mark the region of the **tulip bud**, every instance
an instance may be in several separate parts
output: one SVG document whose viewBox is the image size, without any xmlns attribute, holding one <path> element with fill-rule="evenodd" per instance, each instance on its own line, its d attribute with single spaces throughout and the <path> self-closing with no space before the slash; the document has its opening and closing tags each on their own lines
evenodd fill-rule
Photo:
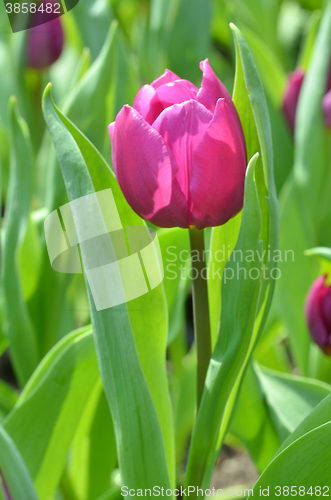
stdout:
<svg viewBox="0 0 331 500">
<path fill-rule="evenodd" d="M 62 26 L 58 15 L 53 12 L 49 13 L 36 10 L 36 13 L 32 14 L 33 18 L 32 23 L 34 27 L 28 30 L 27 35 L 26 48 L 27 46 L 27 66 L 37 69 L 45 69 L 52 65 L 60 56 L 62 52 L 64 40 L 64 35 Z M 47 4 L 52 3 L 50 4 L 54 5 L 53 1 L 48 0 Z M 46 4 L 42 4 L 46 7 Z"/>
<path fill-rule="evenodd" d="M 314 340 L 326 354 L 331 355 L 331 286 L 326 285 L 327 276 L 321 276 L 314 282 L 307 295 L 305 311 L 307 324 L 311 335 Z"/>
<path fill-rule="evenodd" d="M 329 90 L 327 94 L 324 97 L 322 103 L 325 124 L 327 128 L 331 129 L 331 90 Z"/>
<path fill-rule="evenodd" d="M 284 96 L 283 103 L 283 113 L 288 124 L 293 134 L 294 134 L 295 122 L 296 111 L 299 97 L 304 77 L 304 72 L 298 67 L 294 72 L 290 74 L 288 80 L 287 85 Z"/>
<path fill-rule="evenodd" d="M 229 94 L 223 84 L 216 76 L 207 59 L 199 64 L 203 74 L 201 89 L 196 88 L 191 82 L 181 79 L 172 72 L 168 70 L 151 84 L 142 87 L 135 98 L 132 106 L 125 105 L 118 114 L 115 121 L 108 126 L 111 138 L 113 167 L 120 186 L 129 204 L 138 215 L 160 227 L 179 227 L 186 228 L 194 226 L 199 229 L 224 224 L 242 209 L 246 166 L 246 149 L 243 133 L 237 112 Z"/>
</svg>

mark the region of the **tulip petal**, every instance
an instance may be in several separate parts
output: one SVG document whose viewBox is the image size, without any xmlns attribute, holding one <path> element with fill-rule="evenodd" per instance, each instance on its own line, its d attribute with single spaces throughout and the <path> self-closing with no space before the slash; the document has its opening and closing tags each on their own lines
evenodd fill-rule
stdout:
<svg viewBox="0 0 331 500">
<path fill-rule="evenodd" d="M 203 72 L 203 77 L 201 85 L 197 95 L 197 100 L 214 114 L 216 105 L 219 99 L 223 98 L 227 104 L 236 121 L 238 127 L 241 129 L 241 123 L 237 111 L 229 93 L 224 85 L 215 74 L 209 63 L 208 59 L 206 59 L 200 63 L 200 68 Z M 241 140 L 243 148 L 246 148 L 245 142 L 243 133 L 241 135 Z"/>
<path fill-rule="evenodd" d="M 176 104 L 164 110 L 153 124 L 153 128 L 158 131 L 170 148 L 176 161 L 180 168 L 176 175 L 177 180 L 181 189 L 190 204 L 190 192 L 189 188 L 191 175 L 192 155 L 195 149 L 202 139 L 207 128 L 214 116 L 202 105 L 195 100 L 191 100 L 180 104 Z"/>
<path fill-rule="evenodd" d="M 177 75 L 170 70 L 166 69 L 162 75 L 156 79 L 151 83 L 151 86 L 155 89 L 159 87 L 164 84 L 170 83 L 180 79 Z"/>
<path fill-rule="evenodd" d="M 150 85 L 144 85 L 139 91 L 134 99 L 132 107 L 139 112 L 144 119 L 150 123 L 150 121 L 145 119 L 147 118 L 150 111 L 151 106 L 151 102 L 155 94 L 155 89 Z"/>
<path fill-rule="evenodd" d="M 243 144 L 241 126 L 237 124 L 236 118 L 225 99 L 219 99 L 217 103 L 214 116 L 207 129 L 202 139 L 193 153 L 190 189 L 193 208 L 193 223 L 199 229 L 203 227 L 220 225 L 225 223 L 242 209 L 243 203 L 246 162 L 246 150 Z"/>
<path fill-rule="evenodd" d="M 328 343 L 328 337 L 329 333 L 326 325 L 323 319 L 321 308 L 322 301 L 325 294 L 325 287 L 324 285 L 326 277 L 325 276 L 321 276 L 314 282 L 309 291 L 307 296 L 305 308 L 306 319 L 310 333 L 314 341 L 324 350 Z"/>
<path fill-rule="evenodd" d="M 323 99 L 322 104 L 323 109 L 325 126 L 330 129 L 331 129 L 331 90 L 329 90 L 329 92 L 325 95 Z"/>
<path fill-rule="evenodd" d="M 132 208 L 142 217 L 149 220 L 155 224 L 164 227 L 172 227 L 176 226 L 187 227 L 187 202 L 174 178 L 179 168 L 169 148 L 163 139 L 142 117 L 138 112 L 129 106 L 124 106 L 116 117 L 115 126 L 112 141 L 112 155 L 114 168 L 120 186 L 126 199 Z"/>
<path fill-rule="evenodd" d="M 177 81 L 164 84 L 155 89 L 149 85 L 145 85 L 138 93 L 133 104 L 133 108 L 137 110 L 148 123 L 152 125 L 163 110 L 174 104 L 178 104 L 185 101 L 196 98 L 198 90 L 192 83 L 186 80 L 177 80 Z"/>
<path fill-rule="evenodd" d="M 234 108 L 231 97 L 223 83 L 219 79 L 215 74 L 209 63 L 208 59 L 203 60 L 205 61 L 200 62 L 200 68 L 203 72 L 203 76 L 202 80 L 201 87 L 198 92 L 197 96 L 197 100 L 213 113 L 214 113 L 217 101 L 221 98 L 224 98 L 229 105 L 230 101 Z"/>
</svg>

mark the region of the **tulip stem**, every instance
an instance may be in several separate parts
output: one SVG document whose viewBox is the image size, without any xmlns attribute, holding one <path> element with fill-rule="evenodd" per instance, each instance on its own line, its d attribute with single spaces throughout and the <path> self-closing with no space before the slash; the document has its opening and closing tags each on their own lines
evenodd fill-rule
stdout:
<svg viewBox="0 0 331 500">
<path fill-rule="evenodd" d="M 205 268 L 204 249 L 204 231 L 193 228 L 189 230 L 190 237 L 192 269 L 193 296 L 194 327 L 197 361 L 197 408 L 199 408 L 204 388 L 205 380 L 211 356 L 211 337 L 209 311 L 207 281 Z"/>
</svg>

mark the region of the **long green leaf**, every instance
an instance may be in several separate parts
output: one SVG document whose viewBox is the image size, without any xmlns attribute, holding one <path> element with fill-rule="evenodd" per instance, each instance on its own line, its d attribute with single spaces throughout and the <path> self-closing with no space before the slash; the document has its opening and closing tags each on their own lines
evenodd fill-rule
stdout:
<svg viewBox="0 0 331 500">
<path fill-rule="evenodd" d="M 89 287 L 88 288 L 92 322 L 101 375 L 113 418 L 119 459 L 123 483 L 133 488 L 144 487 L 153 487 L 156 483 L 168 487 L 170 484 L 160 424 L 151 395 L 139 359 L 134 339 L 127 305 L 123 304 L 107 309 L 97 311 Z M 92 170 L 98 167 L 96 163 L 90 164 L 88 158 L 97 159 L 105 166 L 100 156 L 86 139 L 76 131 L 83 145 L 84 153 L 67 127 L 68 122 L 54 106 L 50 99 L 50 85 L 45 91 L 43 103 L 45 119 L 54 143 L 70 201 L 95 192 L 98 188 L 98 177 L 89 171 L 88 164 Z M 119 190 L 112 173 L 108 167 L 108 179 L 113 179 L 112 189 Z M 121 212 L 122 223 L 126 225 L 125 212 Z M 87 256 L 82 251 L 83 265 Z M 81 223 L 78 219 L 75 223 L 78 229 Z M 102 190 L 109 186 L 102 183 Z M 143 310 L 138 309 L 140 318 Z M 158 373 L 163 369 L 161 363 Z"/>
</svg>

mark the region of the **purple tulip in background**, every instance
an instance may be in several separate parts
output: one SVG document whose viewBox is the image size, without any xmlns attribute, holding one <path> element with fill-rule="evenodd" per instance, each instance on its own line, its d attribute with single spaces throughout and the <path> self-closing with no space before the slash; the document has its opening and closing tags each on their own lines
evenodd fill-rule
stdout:
<svg viewBox="0 0 331 500">
<path fill-rule="evenodd" d="M 27 66 L 37 69 L 45 69 L 52 65 L 60 56 L 62 52 L 64 41 L 64 35 L 62 25 L 57 14 L 37 11 L 34 15 L 33 13 L 35 26 L 27 31 L 26 49 L 27 51 Z M 48 1 L 43 3 L 46 9 L 46 3 L 52 3 L 53 6 L 55 2 L 47 0 Z"/>
<path fill-rule="evenodd" d="M 246 148 L 241 125 L 236 109 L 226 88 L 216 76 L 207 59 L 199 64 L 203 74 L 201 88 L 197 89 L 191 82 L 181 79 L 172 72 L 168 70 L 151 84 L 142 87 L 135 98 L 133 106 L 124 106 L 118 114 L 115 121 L 108 126 L 111 138 L 113 166 L 120 186 L 128 202 L 136 213 L 160 227 L 186 227 L 194 226 L 199 229 L 224 224 L 242 209 L 246 166 Z"/>
<path fill-rule="evenodd" d="M 294 136 L 296 111 L 299 97 L 305 74 L 303 70 L 298 67 L 294 72 L 289 75 L 288 80 L 283 99 L 282 111 L 289 126 Z M 327 93 L 324 98 L 322 103 L 325 122 L 325 126 L 331 129 L 331 68 L 330 68 L 327 85 Z"/>
<path fill-rule="evenodd" d="M 288 80 L 287 87 L 285 91 L 283 102 L 283 112 L 289 126 L 293 134 L 294 133 L 296 110 L 301 88 L 304 78 L 304 72 L 298 67 L 294 72 L 290 74 Z"/>
<path fill-rule="evenodd" d="M 331 286 L 326 285 L 326 276 L 321 276 L 314 282 L 309 291 L 307 297 L 305 310 L 308 327 L 313 340 L 317 343 L 326 354 L 331 355 Z"/>
</svg>

